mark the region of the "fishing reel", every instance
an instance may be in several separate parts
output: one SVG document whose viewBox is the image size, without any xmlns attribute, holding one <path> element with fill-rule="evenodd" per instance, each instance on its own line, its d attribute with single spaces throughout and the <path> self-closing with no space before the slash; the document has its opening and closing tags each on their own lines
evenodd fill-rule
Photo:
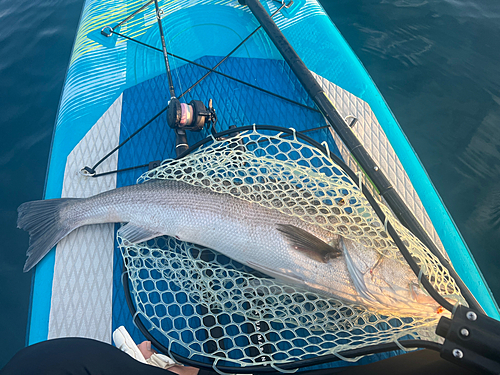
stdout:
<svg viewBox="0 0 500 375">
<path fill-rule="evenodd" d="M 217 121 L 217 118 L 215 110 L 212 105 L 212 99 L 209 100 L 208 109 L 200 100 L 193 100 L 188 104 L 180 102 L 177 98 L 173 97 L 170 101 L 167 110 L 167 124 L 175 131 L 176 153 L 178 157 L 184 153 L 189 147 L 187 139 L 186 130 L 197 132 L 201 131 L 205 126 L 209 127 L 213 130 Z"/>
<path fill-rule="evenodd" d="M 206 107 L 200 100 L 193 100 L 188 104 L 182 103 L 176 98 L 172 98 L 169 103 L 167 111 L 167 123 L 172 129 L 187 130 L 198 132 L 202 130 L 206 124 L 208 126 L 213 126 L 217 120 L 216 113 L 212 105 L 212 99 L 209 100 L 208 109 Z"/>
</svg>

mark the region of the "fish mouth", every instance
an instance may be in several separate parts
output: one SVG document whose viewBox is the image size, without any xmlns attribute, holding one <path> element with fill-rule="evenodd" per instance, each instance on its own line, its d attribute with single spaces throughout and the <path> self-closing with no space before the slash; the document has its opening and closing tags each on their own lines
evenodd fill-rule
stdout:
<svg viewBox="0 0 500 375">
<path fill-rule="evenodd" d="M 358 295 L 358 303 L 369 310 L 379 314 L 401 317 L 430 318 L 437 318 L 445 311 L 433 298 L 422 291 L 417 284 L 410 283 L 407 289 L 392 285 L 376 290 L 372 288 L 363 293 Z M 451 302 L 456 304 L 456 301 Z"/>
</svg>

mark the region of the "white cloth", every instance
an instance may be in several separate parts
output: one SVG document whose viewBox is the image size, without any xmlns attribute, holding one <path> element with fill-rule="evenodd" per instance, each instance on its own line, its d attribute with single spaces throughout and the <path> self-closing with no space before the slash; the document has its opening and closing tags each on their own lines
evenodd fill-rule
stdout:
<svg viewBox="0 0 500 375">
<path fill-rule="evenodd" d="M 162 354 L 154 353 L 150 358 L 146 359 L 146 363 L 150 365 L 164 369 L 167 369 L 177 364 L 174 360 L 167 356 Z"/>
</svg>

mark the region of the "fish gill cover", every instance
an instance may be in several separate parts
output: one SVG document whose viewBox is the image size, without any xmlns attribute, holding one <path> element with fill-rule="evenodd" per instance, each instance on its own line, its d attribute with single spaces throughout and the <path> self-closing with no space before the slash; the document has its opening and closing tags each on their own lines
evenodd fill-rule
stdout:
<svg viewBox="0 0 500 375">
<path fill-rule="evenodd" d="M 343 264 L 347 263 L 352 282 L 359 293 L 351 298 L 331 291 L 313 277 L 302 285 L 291 284 L 266 276 L 266 268 L 255 270 L 215 251 L 167 237 L 160 237 L 141 244 L 133 244 L 119 237 L 119 242 L 126 264 L 137 312 L 151 325 L 150 329 L 169 350 L 187 357 L 204 361 L 208 358 L 241 366 L 284 363 L 400 339 L 419 338 L 438 340 L 433 331 L 441 315 L 439 305 L 434 305 L 411 271 L 382 223 L 354 181 L 336 164 L 317 149 L 293 137 L 287 137 L 283 134 L 266 135 L 253 129 L 226 140 L 216 140 L 179 160 L 166 160 L 157 168 L 140 176 L 139 183 L 154 179 L 172 179 L 226 194 L 292 216 L 330 232 L 344 244 Z M 382 208 L 422 271 L 437 291 L 449 301 L 466 304 L 456 283 L 439 261 L 412 233 L 399 223 L 388 207 L 381 203 Z M 415 303 L 405 304 L 405 299 L 413 299 Z"/>
</svg>

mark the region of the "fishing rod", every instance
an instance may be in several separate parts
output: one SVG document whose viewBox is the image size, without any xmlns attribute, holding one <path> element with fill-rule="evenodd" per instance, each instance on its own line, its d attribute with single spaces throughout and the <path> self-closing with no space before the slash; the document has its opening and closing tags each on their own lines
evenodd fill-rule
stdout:
<svg viewBox="0 0 500 375">
<path fill-rule="evenodd" d="M 170 97 L 170 102 L 174 107 L 176 104 L 176 114 L 181 111 L 181 104 L 176 97 L 172 79 L 171 72 L 165 40 L 162 24 L 162 17 L 163 11 L 159 7 L 158 0 L 154 0 L 157 21 L 159 29 L 160 36 L 166 71 L 167 73 L 169 87 Z M 184 151 L 189 147 L 187 139 L 186 130 L 178 127 L 173 129 L 175 133 L 175 137 L 176 151 L 177 155 L 181 154 Z"/>
<path fill-rule="evenodd" d="M 175 92 L 172 78 L 171 73 L 166 46 L 164 34 L 161 20 L 163 12 L 159 7 L 158 0 L 154 0 L 157 21 L 159 29 L 160 36 L 165 65 L 168 78 L 169 87 L 169 91 L 172 99 L 175 97 Z"/>
</svg>

